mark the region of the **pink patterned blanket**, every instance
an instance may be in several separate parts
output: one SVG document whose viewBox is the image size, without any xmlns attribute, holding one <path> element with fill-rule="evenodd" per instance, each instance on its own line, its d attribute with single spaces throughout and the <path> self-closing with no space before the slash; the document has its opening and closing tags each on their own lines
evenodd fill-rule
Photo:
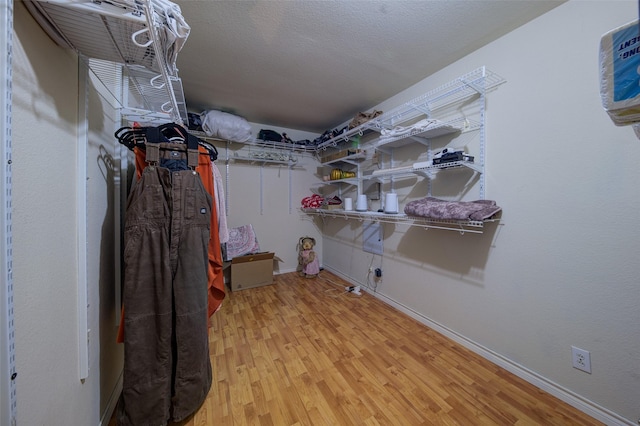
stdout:
<svg viewBox="0 0 640 426">
<path fill-rule="evenodd" d="M 491 200 L 479 200 L 467 202 L 457 202 L 447 201 L 431 197 L 426 198 L 409 202 L 405 205 L 404 210 L 405 214 L 412 216 L 416 216 L 442 220 L 474 220 L 481 221 L 491 218 L 501 211 L 501 207 L 497 206 L 495 201 Z"/>
<path fill-rule="evenodd" d="M 229 229 L 229 239 L 226 245 L 226 251 L 225 260 L 229 261 L 235 257 L 242 256 L 248 254 L 259 252 L 260 249 L 255 232 L 251 224 Z"/>
</svg>

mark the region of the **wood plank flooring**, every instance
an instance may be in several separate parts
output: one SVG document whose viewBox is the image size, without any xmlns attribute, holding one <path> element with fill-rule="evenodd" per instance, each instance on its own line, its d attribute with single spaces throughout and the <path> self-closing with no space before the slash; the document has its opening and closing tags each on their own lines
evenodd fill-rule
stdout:
<svg viewBox="0 0 640 426">
<path fill-rule="evenodd" d="M 307 425 L 600 425 L 597 421 L 466 349 L 368 294 L 360 297 L 344 292 L 345 281 L 323 270 L 318 278 L 312 279 L 301 278 L 295 273 L 278 275 L 275 285 L 229 293 L 220 310 L 213 316 L 210 331 L 210 351 L 214 378 L 208 397 L 199 411 L 178 426 L 258 425 L 262 426 Z"/>
</svg>

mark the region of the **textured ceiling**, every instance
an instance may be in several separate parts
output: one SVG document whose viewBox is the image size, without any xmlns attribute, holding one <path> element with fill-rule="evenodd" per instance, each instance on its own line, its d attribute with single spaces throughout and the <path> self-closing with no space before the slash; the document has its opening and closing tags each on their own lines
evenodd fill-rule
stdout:
<svg viewBox="0 0 640 426">
<path fill-rule="evenodd" d="M 287 0 L 224 1 L 218 0 L 176 0 L 192 32 L 178 57 L 179 74 L 182 79 L 188 108 L 198 112 L 208 109 L 218 109 L 234 113 L 252 122 L 320 133 L 350 119 L 359 111 L 365 111 L 488 43 L 557 6 L 564 1 L 526 0 L 428 0 L 414 1 L 392 0 L 343 1 Z"/>
</svg>

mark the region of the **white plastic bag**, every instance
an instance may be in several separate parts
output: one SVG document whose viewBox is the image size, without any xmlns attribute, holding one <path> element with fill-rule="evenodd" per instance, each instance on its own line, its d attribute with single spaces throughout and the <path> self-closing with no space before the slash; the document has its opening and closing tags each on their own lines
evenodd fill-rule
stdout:
<svg viewBox="0 0 640 426">
<path fill-rule="evenodd" d="M 225 140 L 240 142 L 248 142 L 251 138 L 251 127 L 245 119 L 231 114 L 215 110 L 210 110 L 201 114 L 203 131 L 209 136 Z"/>
</svg>

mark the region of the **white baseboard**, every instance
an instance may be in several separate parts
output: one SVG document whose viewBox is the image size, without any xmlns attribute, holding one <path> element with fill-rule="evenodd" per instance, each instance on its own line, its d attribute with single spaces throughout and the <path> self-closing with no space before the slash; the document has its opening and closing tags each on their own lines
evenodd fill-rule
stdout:
<svg viewBox="0 0 640 426">
<path fill-rule="evenodd" d="M 122 391 L 123 383 L 123 373 L 121 370 L 119 377 L 113 390 L 110 396 L 106 407 L 103 413 L 100 421 L 99 426 L 108 426 L 117 405 L 118 400 Z"/>
<path fill-rule="evenodd" d="M 438 323 L 389 297 L 377 292 L 372 292 L 362 283 L 336 270 L 326 267 L 326 269 L 355 285 L 360 285 L 363 289 L 375 297 L 452 340 L 502 368 L 563 401 L 599 421 L 611 426 L 637 426 L 633 421 L 624 418 L 609 410 L 544 377 L 509 359 L 493 351 Z"/>
</svg>

